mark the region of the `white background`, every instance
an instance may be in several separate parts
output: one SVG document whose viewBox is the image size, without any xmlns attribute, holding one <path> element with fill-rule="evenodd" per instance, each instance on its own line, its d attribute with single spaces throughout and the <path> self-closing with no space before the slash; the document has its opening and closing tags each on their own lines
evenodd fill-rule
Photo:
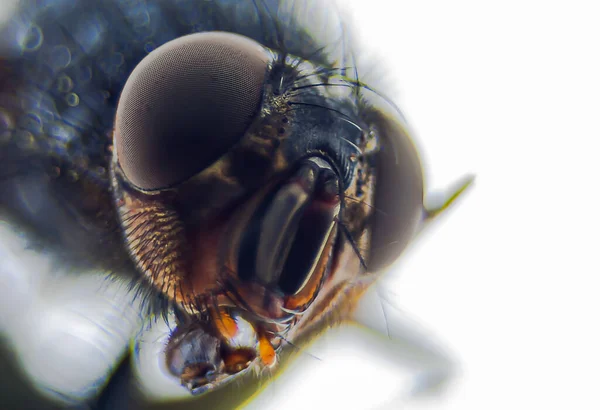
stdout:
<svg viewBox="0 0 600 410">
<path fill-rule="evenodd" d="M 362 44 L 381 56 L 373 60 L 379 72 L 388 73 L 389 93 L 402 108 L 422 149 L 430 189 L 441 189 L 468 172 L 477 174 L 476 186 L 409 251 L 392 276 L 391 290 L 398 296 L 395 302 L 432 330 L 461 361 L 461 374 L 441 398 L 409 404 L 404 408 L 461 409 L 600 408 L 599 383 L 600 265 L 597 252 L 599 228 L 598 195 L 600 118 L 600 15 L 594 1 L 422 1 L 346 0 L 341 7 L 354 15 Z M 286 401 L 266 400 L 271 408 L 307 408 L 301 398 L 311 397 L 312 408 L 332 408 L 331 399 L 340 408 L 380 408 L 394 388 L 393 373 L 387 368 L 385 352 L 356 351 L 341 361 L 322 356 L 321 368 L 331 363 L 331 374 L 324 370 L 307 380 L 308 385 L 283 387 Z M 320 376 L 336 374 L 325 387 Z M 391 409 L 400 408 L 398 403 L 384 406 Z"/>
<path fill-rule="evenodd" d="M 441 400 L 421 404 L 424 409 L 508 409 L 555 408 L 600 409 L 599 383 L 600 347 L 600 264 L 598 260 L 600 148 L 600 12 L 596 1 L 407 1 L 349 1 L 364 43 L 379 50 L 388 66 L 390 79 L 398 90 L 396 96 L 422 147 L 431 188 L 442 188 L 467 171 L 478 174 L 475 188 L 417 244 L 402 262 L 397 277 L 398 302 L 444 339 L 461 360 L 463 375 Z"/>
</svg>

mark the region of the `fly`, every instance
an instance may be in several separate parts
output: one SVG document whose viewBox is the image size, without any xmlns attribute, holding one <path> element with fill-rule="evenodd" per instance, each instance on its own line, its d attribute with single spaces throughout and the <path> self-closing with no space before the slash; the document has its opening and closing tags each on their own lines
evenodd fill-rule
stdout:
<svg viewBox="0 0 600 410">
<path fill-rule="evenodd" d="M 24 1 L 20 2 L 14 18 L 3 28 L 0 67 L 0 203 L 6 219 L 32 232 L 43 251 L 60 254 L 65 264 L 103 270 L 118 280 L 130 282 L 135 295 L 144 300 L 145 312 L 150 318 L 174 312 L 172 331 L 161 357 L 169 374 L 193 395 L 207 394 L 250 372 L 276 368 L 280 354 L 327 328 L 349 320 L 357 303 L 386 267 L 393 263 L 421 228 L 463 191 L 471 180 L 460 186 L 439 209 L 425 209 L 422 168 L 419 157 L 396 107 L 361 80 L 343 23 L 331 9 L 324 13 L 316 2 L 259 0 L 249 2 L 184 0 Z M 47 203 L 43 208 L 31 206 L 32 195 Z"/>
</svg>

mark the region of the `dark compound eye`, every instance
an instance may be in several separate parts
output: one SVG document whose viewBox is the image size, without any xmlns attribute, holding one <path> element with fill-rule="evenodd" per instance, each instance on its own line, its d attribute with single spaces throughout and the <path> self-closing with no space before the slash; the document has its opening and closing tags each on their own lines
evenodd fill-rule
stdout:
<svg viewBox="0 0 600 410">
<path fill-rule="evenodd" d="M 423 175 L 420 160 L 414 144 L 395 112 L 381 106 L 379 111 L 372 114 L 372 118 L 378 127 L 381 147 L 377 154 L 377 184 L 374 202 L 376 211 L 373 215 L 373 229 L 371 241 L 371 252 L 367 265 L 371 272 L 377 272 L 387 267 L 397 259 L 412 239 L 423 220 Z"/>
<path fill-rule="evenodd" d="M 147 190 L 164 188 L 185 180 L 213 163 L 230 149 L 244 134 L 255 117 L 260 107 L 268 62 L 267 52 L 261 45 L 245 37 L 231 33 L 209 32 L 185 36 L 169 42 L 152 52 L 135 68 L 124 87 L 118 106 L 115 125 L 115 142 L 119 163 L 129 181 L 138 187 Z"/>
</svg>

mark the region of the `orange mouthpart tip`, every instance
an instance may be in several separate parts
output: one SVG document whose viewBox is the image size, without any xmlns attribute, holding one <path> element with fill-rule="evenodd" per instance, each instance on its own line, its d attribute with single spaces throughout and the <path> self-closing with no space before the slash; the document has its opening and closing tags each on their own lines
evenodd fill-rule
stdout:
<svg viewBox="0 0 600 410">
<path fill-rule="evenodd" d="M 229 314 L 222 310 L 214 313 L 214 322 L 217 328 L 217 331 L 224 337 L 229 340 L 233 339 L 237 335 L 238 327 L 235 321 Z"/>
<path fill-rule="evenodd" d="M 259 354 L 262 361 L 266 366 L 271 367 L 276 364 L 276 354 L 275 350 L 269 340 L 262 334 L 259 339 Z"/>
</svg>

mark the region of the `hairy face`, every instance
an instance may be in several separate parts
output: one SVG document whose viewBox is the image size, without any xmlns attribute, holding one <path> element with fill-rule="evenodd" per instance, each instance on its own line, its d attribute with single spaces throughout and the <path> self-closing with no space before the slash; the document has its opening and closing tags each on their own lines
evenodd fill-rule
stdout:
<svg viewBox="0 0 600 410">
<path fill-rule="evenodd" d="M 21 2 L 18 17 L 6 30 L 6 50 L 0 62 L 1 177 L 15 181 L 33 176 L 44 183 L 60 215 L 74 215 L 67 228 L 27 210 L 19 196 L 4 186 L 7 208 L 56 239 L 54 246 L 68 250 L 71 259 L 100 266 L 120 278 L 128 278 L 147 299 L 159 301 L 153 315 L 173 311 L 177 320 L 164 353 L 169 371 L 195 395 L 217 388 L 251 369 L 273 368 L 282 349 L 348 318 L 361 295 L 383 269 L 399 256 L 423 220 L 423 185 L 420 161 L 396 108 L 361 80 L 346 28 L 334 12 L 324 13 L 318 4 L 299 1 L 258 1 L 234 8 L 230 2 L 152 1 L 145 10 L 126 2 L 109 0 L 40 5 L 32 1 Z"/>
</svg>

